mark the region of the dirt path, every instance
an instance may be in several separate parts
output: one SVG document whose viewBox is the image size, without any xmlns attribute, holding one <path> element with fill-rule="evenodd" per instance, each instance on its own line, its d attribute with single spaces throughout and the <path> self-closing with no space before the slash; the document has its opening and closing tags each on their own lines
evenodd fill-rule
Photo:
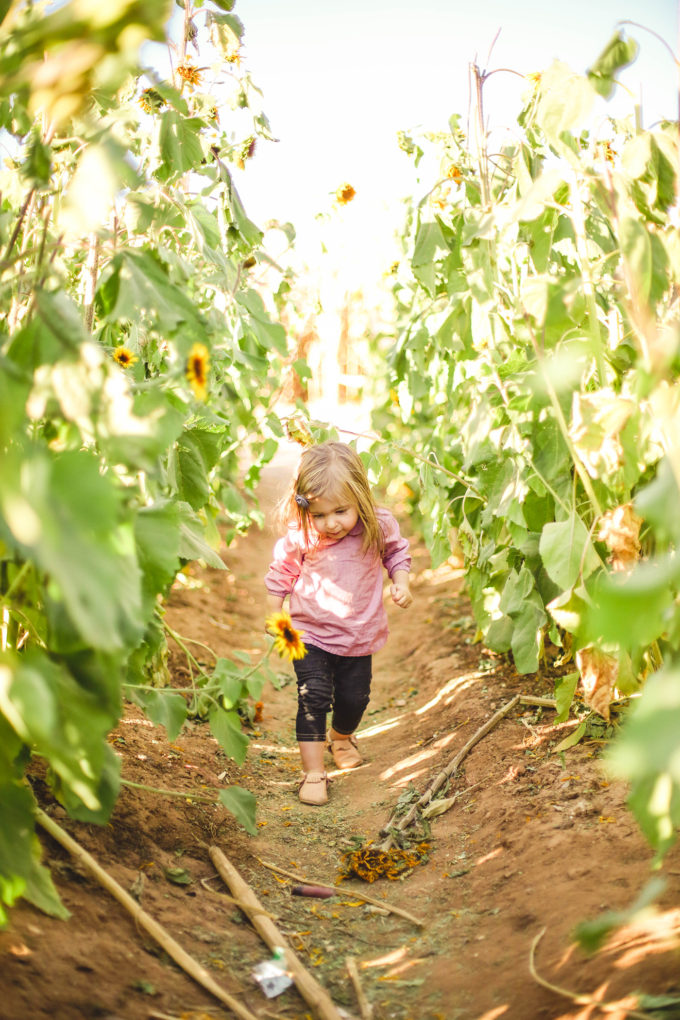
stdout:
<svg viewBox="0 0 680 1020">
<path fill-rule="evenodd" d="M 415 606 L 404 612 L 390 605 L 391 639 L 376 657 L 372 699 L 360 737 L 366 765 L 334 779 L 330 804 L 321 810 L 301 805 L 295 796 L 299 765 L 294 740 L 295 691 L 291 667 L 281 664 L 282 690 L 268 689 L 243 770 L 227 760 L 203 724 L 191 724 L 172 745 L 131 706 L 111 739 L 130 781 L 186 792 L 184 797 L 168 798 L 131 788 L 123 790 L 110 825 L 100 828 L 69 822 L 36 773 L 33 781 L 41 802 L 125 888 L 134 887 L 143 907 L 257 1016 L 302 1020 L 312 1014 L 294 989 L 267 1001 L 250 976 L 253 965 L 270 955 L 238 909 L 221 897 L 205 844 L 216 843 L 255 890 L 312 974 L 327 988 L 338 1008 L 358 1019 L 360 1010 L 344 962 L 354 955 L 375 1020 L 518 1020 L 596 1017 L 603 1012 L 543 987 L 529 970 L 531 943 L 545 930 L 536 953 L 536 972 L 551 984 L 619 1006 L 605 1015 L 622 1019 L 635 1004 L 632 991 L 680 996 L 678 971 L 680 854 L 672 851 L 662 870 L 667 882 L 658 916 L 626 931 L 592 958 L 573 947 L 569 932 L 584 919 L 629 906 L 649 879 L 651 855 L 624 806 L 624 789 L 606 783 L 597 761 L 597 745 L 578 745 L 565 759 L 549 753 L 566 731 L 554 732 L 548 712 L 520 704 L 469 753 L 445 794 L 456 802 L 415 834 L 409 848 L 420 847 L 421 862 L 396 880 L 380 879 L 369 886 L 355 878 L 342 882 L 334 899 L 316 900 L 290 896 L 291 882 L 262 866 L 258 858 L 313 880 L 334 884 L 345 866 L 345 854 L 376 844 L 397 803 L 413 802 L 483 723 L 516 693 L 551 697 L 550 677 L 518 677 L 509 665 L 474 642 L 474 630 L 458 572 L 450 565 L 432 572 L 425 548 L 413 542 Z M 228 1017 L 229 1013 L 171 964 L 123 911 L 46 836 L 42 841 L 71 920 L 65 925 L 23 905 L 14 912 L 9 930 L 0 934 L 3 1020 L 64 1020 Z M 229 571 L 196 571 L 174 592 L 167 616 L 172 627 L 227 657 L 236 651 L 260 652 L 264 646 L 262 580 L 275 535 L 269 530 L 253 533 L 222 552 Z M 258 798 L 258 835 L 250 838 L 223 809 L 200 803 L 190 793 L 234 783 L 252 790 Z M 356 889 L 408 911 L 423 921 L 422 927 L 352 897 Z M 289 471 L 290 449 L 262 485 L 267 507 Z M 176 683 L 186 676 L 185 662 L 177 648 L 170 659 Z"/>
</svg>

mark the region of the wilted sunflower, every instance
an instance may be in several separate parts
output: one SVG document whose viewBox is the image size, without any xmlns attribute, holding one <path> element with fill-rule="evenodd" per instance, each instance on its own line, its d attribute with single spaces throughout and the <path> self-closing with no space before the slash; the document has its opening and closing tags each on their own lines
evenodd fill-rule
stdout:
<svg viewBox="0 0 680 1020">
<path fill-rule="evenodd" d="M 345 205 L 352 201 L 356 193 L 354 188 L 350 184 L 345 183 L 336 190 L 336 198 L 339 204 Z"/>
<path fill-rule="evenodd" d="M 121 367 L 126 368 L 137 362 L 138 358 L 132 351 L 122 345 L 116 349 L 113 355 L 114 359 Z"/>
<path fill-rule="evenodd" d="M 301 638 L 301 633 L 294 628 L 288 612 L 281 611 L 268 616 L 265 622 L 266 631 L 274 637 L 274 648 L 282 658 L 286 658 L 290 661 L 301 659 L 306 655 L 307 650 Z"/>
<path fill-rule="evenodd" d="M 180 77 L 189 84 L 193 86 L 199 86 L 201 83 L 201 69 L 197 68 L 191 64 L 187 63 L 188 64 L 182 64 L 177 67 L 177 72 Z"/>
<path fill-rule="evenodd" d="M 207 382 L 209 367 L 209 353 L 207 348 L 202 343 L 196 343 L 192 346 L 187 360 L 186 373 L 186 377 L 190 384 L 197 399 L 204 401 L 207 396 Z"/>
<path fill-rule="evenodd" d="M 153 88 L 147 88 L 142 93 L 138 101 L 142 109 L 148 114 L 160 112 L 165 105 L 165 101 L 158 91 Z"/>
</svg>

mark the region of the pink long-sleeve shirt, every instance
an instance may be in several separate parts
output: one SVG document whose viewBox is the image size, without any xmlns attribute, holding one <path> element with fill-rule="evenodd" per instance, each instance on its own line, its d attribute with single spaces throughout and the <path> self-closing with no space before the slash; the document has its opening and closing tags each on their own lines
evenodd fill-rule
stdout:
<svg viewBox="0 0 680 1020">
<path fill-rule="evenodd" d="M 294 627 L 302 632 L 304 641 L 334 654 L 356 656 L 372 654 L 385 644 L 389 632 L 383 597 L 383 565 L 391 579 L 397 570 L 410 571 L 411 561 L 408 540 L 401 536 L 398 524 L 392 514 L 383 508 L 377 508 L 376 513 L 385 537 L 385 551 L 381 559 L 376 555 L 362 550 L 363 525 L 361 521 L 341 540 L 333 542 L 315 536 L 307 547 L 301 529 L 292 529 L 274 545 L 274 558 L 265 577 L 265 585 L 269 594 L 283 598 L 290 594 L 289 611 Z"/>
</svg>

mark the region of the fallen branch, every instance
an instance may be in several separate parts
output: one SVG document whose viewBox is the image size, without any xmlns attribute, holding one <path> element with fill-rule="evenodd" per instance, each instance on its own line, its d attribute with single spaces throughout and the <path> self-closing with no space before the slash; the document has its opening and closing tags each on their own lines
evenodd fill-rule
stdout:
<svg viewBox="0 0 680 1020">
<path fill-rule="evenodd" d="M 397 822 L 397 814 L 393 814 L 387 825 L 383 828 L 382 832 L 395 831 L 400 834 L 410 825 L 419 810 L 430 802 L 434 796 L 444 785 L 473 747 L 501 721 L 520 701 L 520 695 L 516 695 L 493 715 L 483 726 L 478 729 L 453 759 L 435 778 L 423 795 L 412 806 L 405 816 Z M 391 832 L 379 848 L 386 851 L 397 844 Z"/>
<path fill-rule="evenodd" d="M 218 847 L 212 845 L 209 849 L 210 859 L 225 883 L 239 901 L 257 933 L 272 951 L 278 947 L 283 948 L 287 968 L 300 994 L 321 1020 L 341 1020 L 340 1015 L 327 992 L 306 969 L 293 950 L 288 946 L 286 938 L 279 930 L 270 918 L 266 917 L 254 891 L 244 880 Z"/>
<path fill-rule="evenodd" d="M 649 1014 L 640 1012 L 629 1008 L 624 1003 L 610 1003 L 599 1000 L 590 995 L 573 993 L 566 989 L 552 984 L 538 974 L 535 965 L 535 955 L 538 944 L 547 930 L 545 926 L 533 940 L 530 951 L 529 960 L 529 969 L 532 977 L 538 984 L 556 994 L 569 999 L 575 1004 L 596 1007 L 606 1013 L 614 1013 L 621 1014 L 622 1010 L 630 1017 L 640 1020 L 654 1020 Z"/>
<path fill-rule="evenodd" d="M 254 1015 L 221 987 L 208 971 L 188 954 L 161 925 L 142 909 L 132 896 L 125 891 L 96 861 L 83 847 L 41 809 L 36 809 L 36 819 L 45 831 L 71 854 L 132 916 L 139 927 L 143 929 L 159 944 L 178 966 L 242 1020 L 258 1020 Z"/>
<path fill-rule="evenodd" d="M 377 906 L 406 919 L 417 926 L 421 927 L 425 927 L 425 922 L 420 920 L 401 908 L 394 906 L 385 901 L 374 898 L 353 889 L 348 891 L 348 895 L 361 900 L 374 906 Z M 301 883 L 309 883 L 311 880 L 280 868 L 257 858 L 262 865 L 272 871 Z M 337 893 L 337 888 L 324 883 L 319 883 L 315 881 L 314 884 L 321 885 Z"/>
<path fill-rule="evenodd" d="M 207 879 L 201 878 L 201 885 L 211 894 L 237 907 L 243 912 L 247 913 L 247 905 L 231 896 L 213 889 L 207 883 L 216 878 L 222 878 L 219 874 Z M 262 915 L 268 917 L 274 921 L 278 919 L 277 917 L 264 909 L 261 910 Z M 255 909 L 251 907 L 248 909 Z"/>
<path fill-rule="evenodd" d="M 362 1020 L 372 1020 L 373 1014 L 372 1007 L 367 998 L 361 985 L 356 960 L 349 955 L 346 959 L 346 965 L 349 976 L 353 984 L 359 1007 Z"/>
</svg>

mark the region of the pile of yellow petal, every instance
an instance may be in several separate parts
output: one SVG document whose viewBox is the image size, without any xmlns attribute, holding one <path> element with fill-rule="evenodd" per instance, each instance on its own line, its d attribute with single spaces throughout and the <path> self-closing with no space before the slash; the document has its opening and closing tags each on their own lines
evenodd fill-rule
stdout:
<svg viewBox="0 0 680 1020">
<path fill-rule="evenodd" d="M 268 616 L 265 622 L 266 631 L 274 638 L 274 647 L 279 656 L 286 658 L 290 661 L 302 659 L 306 654 L 307 648 L 302 640 L 301 633 L 293 627 L 291 618 L 287 612 L 281 611 Z"/>
<path fill-rule="evenodd" d="M 344 878 L 356 877 L 370 883 L 383 876 L 395 881 L 405 872 L 422 863 L 426 862 L 430 844 L 426 842 L 422 842 L 408 850 L 404 850 L 396 848 L 385 851 L 369 845 L 343 855 L 342 859 L 345 867 Z"/>
</svg>

